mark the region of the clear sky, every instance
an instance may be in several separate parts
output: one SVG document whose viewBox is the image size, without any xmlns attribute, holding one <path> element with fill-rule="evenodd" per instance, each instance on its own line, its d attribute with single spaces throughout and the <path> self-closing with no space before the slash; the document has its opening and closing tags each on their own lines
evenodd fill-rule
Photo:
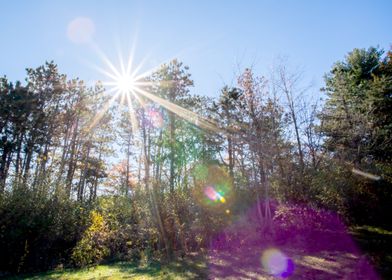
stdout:
<svg viewBox="0 0 392 280">
<path fill-rule="evenodd" d="M 225 1 L 221 0 L 199 1 L 117 1 L 110 0 L 92 1 L 23 1 L 11 0 L 1 2 L 0 28 L 1 32 L 0 57 L 0 75 L 6 75 L 12 81 L 25 78 L 25 67 L 36 67 L 43 64 L 46 60 L 53 60 L 59 65 L 60 71 L 71 77 L 77 77 L 90 82 L 104 77 L 90 65 L 105 67 L 94 46 L 98 46 L 118 66 L 117 52 L 120 47 L 125 55 L 133 44 L 135 48 L 135 62 L 139 63 L 144 59 L 145 63 L 142 69 L 146 70 L 172 58 L 176 57 L 190 67 L 190 71 L 195 82 L 194 93 L 216 96 L 224 84 L 232 84 L 238 67 L 243 68 L 253 64 L 257 74 L 265 74 L 278 56 L 287 56 L 291 64 L 303 67 L 306 74 L 306 79 L 313 82 L 317 90 L 323 84 L 322 75 L 329 70 L 334 62 L 344 58 L 346 53 L 356 47 L 361 48 L 378 45 L 387 50 L 392 43 L 392 1 L 359 1 L 298 1 Z M 88 19 L 87 25 L 81 35 L 71 22 L 78 18 Z"/>
</svg>

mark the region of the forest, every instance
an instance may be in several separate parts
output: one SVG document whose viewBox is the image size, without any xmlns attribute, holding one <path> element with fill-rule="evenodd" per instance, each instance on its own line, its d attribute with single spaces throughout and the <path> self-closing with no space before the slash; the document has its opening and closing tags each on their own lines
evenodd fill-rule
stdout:
<svg viewBox="0 0 392 280">
<path fill-rule="evenodd" d="M 156 277 L 166 268 L 167 279 L 171 279 L 169 268 L 176 262 L 182 278 L 195 279 L 278 279 L 273 277 L 297 279 L 387 279 L 392 275 L 392 52 L 376 47 L 350 49 L 325 72 L 323 87 L 315 93 L 307 87 L 301 71 L 293 70 L 283 61 L 268 73 L 260 74 L 251 67 L 242 69 L 233 85 L 223 86 L 217 98 L 192 93 L 192 68 L 176 58 L 162 65 L 130 86 L 121 87 L 117 93 L 110 92 L 100 81 L 91 86 L 80 78 L 70 77 L 61 71 L 53 60 L 36 68 L 26 68 L 25 81 L 11 81 L 4 68 L 0 80 L 0 276 L 17 279 L 51 271 L 68 271 L 78 269 L 93 269 L 99 265 L 124 266 L 132 264 Z M 47 279 L 69 279 L 54 276 Z"/>
</svg>

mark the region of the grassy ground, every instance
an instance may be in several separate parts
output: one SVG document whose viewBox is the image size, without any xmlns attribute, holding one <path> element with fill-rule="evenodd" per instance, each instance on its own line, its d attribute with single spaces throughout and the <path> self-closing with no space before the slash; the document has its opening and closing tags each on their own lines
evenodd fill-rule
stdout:
<svg viewBox="0 0 392 280">
<path fill-rule="evenodd" d="M 360 226 L 352 228 L 351 234 L 356 242 L 360 247 L 368 256 L 372 263 L 380 274 L 382 275 L 383 279 L 392 279 L 392 231 L 384 229 L 379 227 L 369 226 Z"/>
<path fill-rule="evenodd" d="M 199 258 L 193 258 L 191 257 L 186 260 L 176 261 L 166 265 L 162 265 L 158 263 L 152 263 L 148 265 L 142 266 L 126 262 L 120 262 L 81 269 L 69 269 L 54 271 L 32 275 L 14 276 L 6 279 L 11 280 L 17 280 L 21 279 L 30 280 L 52 279 L 61 280 L 86 280 L 103 279 L 107 280 L 124 279 L 146 280 L 153 279 L 205 279 L 206 263 Z"/>
</svg>

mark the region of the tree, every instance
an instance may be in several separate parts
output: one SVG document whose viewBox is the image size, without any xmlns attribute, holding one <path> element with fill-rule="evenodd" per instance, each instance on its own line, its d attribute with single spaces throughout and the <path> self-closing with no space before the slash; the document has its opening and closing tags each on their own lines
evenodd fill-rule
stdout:
<svg viewBox="0 0 392 280">
<path fill-rule="evenodd" d="M 371 47 L 367 49 L 355 49 L 346 56 L 344 61 L 337 62 L 329 73 L 325 76 L 326 86 L 324 90 L 328 97 L 320 115 L 321 123 L 319 128 L 324 137 L 324 146 L 330 154 L 332 160 L 331 164 L 338 166 L 342 170 L 350 170 L 352 175 L 344 180 L 345 187 L 342 196 L 349 211 L 350 219 L 369 222 L 369 218 L 372 223 L 383 222 L 381 216 L 390 211 L 392 172 L 390 167 L 392 162 L 392 96 L 391 56 L 389 52 L 383 59 L 383 51 L 377 48 Z"/>
<path fill-rule="evenodd" d="M 218 102 L 213 104 L 213 113 L 217 114 L 217 118 L 219 119 L 220 126 L 225 130 L 227 130 L 227 134 L 223 135 L 226 139 L 227 145 L 227 149 L 224 151 L 227 152 L 229 173 L 232 178 L 234 178 L 235 156 L 236 158 L 235 147 L 236 143 L 234 134 L 236 133 L 236 129 L 238 129 L 238 124 L 241 120 L 239 119 L 241 115 L 241 99 L 242 91 L 238 88 L 230 88 L 226 86 L 222 88 L 220 96 Z"/>
<path fill-rule="evenodd" d="M 169 101 L 178 105 L 185 105 L 183 101 L 187 96 L 189 92 L 189 87 L 193 86 L 193 82 L 190 78 L 190 74 L 188 72 L 189 68 L 175 59 L 168 63 L 161 66 L 161 68 L 152 75 L 151 80 L 154 84 L 152 92 L 159 96 L 168 100 Z M 175 152 L 176 130 L 176 118 L 174 112 L 168 112 L 169 119 L 168 123 L 169 131 L 169 187 L 171 192 L 174 192 L 175 182 L 176 156 Z"/>
<path fill-rule="evenodd" d="M 304 98 L 304 94 L 307 88 L 301 89 L 300 84 L 302 77 L 302 73 L 298 71 L 296 72 L 290 72 L 285 65 L 283 61 L 276 69 L 278 78 L 275 82 L 276 87 L 283 93 L 286 99 L 289 113 L 294 130 L 295 136 L 298 152 L 300 169 L 301 173 L 304 171 L 305 164 L 304 157 L 303 145 L 301 137 L 301 120 L 299 115 L 300 111 L 299 106 L 300 105 L 298 100 Z"/>
<path fill-rule="evenodd" d="M 337 62 L 329 73 L 325 76 L 326 86 L 323 90 L 327 93 L 328 98 L 321 114 L 322 124 L 321 128 L 325 138 L 325 146 L 339 158 L 352 163 L 357 166 L 366 161 L 390 161 L 392 154 L 392 140 L 391 131 L 392 123 L 391 110 L 392 98 L 391 94 L 392 84 L 392 77 L 390 73 L 391 57 L 382 58 L 383 51 L 372 47 L 368 49 L 355 49 L 349 53 L 343 62 Z"/>
<path fill-rule="evenodd" d="M 245 69 L 242 75 L 239 76 L 238 81 L 239 87 L 243 93 L 241 97 L 243 105 L 241 109 L 243 123 L 241 123 L 242 138 L 247 145 L 249 150 L 249 157 L 246 162 L 252 167 L 252 171 L 253 185 L 255 188 L 258 204 L 261 208 L 260 197 L 260 193 L 263 188 L 264 194 L 265 208 L 264 215 L 262 215 L 262 209 L 259 207 L 259 214 L 262 219 L 264 225 L 269 225 L 271 219 L 271 215 L 269 203 L 271 176 L 276 168 L 276 166 L 280 166 L 280 159 L 284 140 L 281 133 L 284 124 L 282 107 L 278 103 L 277 97 L 269 93 L 267 80 L 263 77 L 256 77 L 251 69 Z"/>
</svg>

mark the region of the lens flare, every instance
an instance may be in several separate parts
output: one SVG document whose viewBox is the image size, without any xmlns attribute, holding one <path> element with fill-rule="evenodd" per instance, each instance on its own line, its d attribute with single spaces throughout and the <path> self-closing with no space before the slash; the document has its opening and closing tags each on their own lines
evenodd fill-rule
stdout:
<svg viewBox="0 0 392 280">
<path fill-rule="evenodd" d="M 294 269 L 294 264 L 292 260 L 279 250 L 275 248 L 271 248 L 264 251 L 261 258 L 262 265 L 263 267 L 269 274 L 285 278 L 289 277 L 293 273 Z"/>
<path fill-rule="evenodd" d="M 211 209 L 216 208 L 222 208 L 225 203 L 228 208 L 233 201 L 232 179 L 223 168 L 217 165 L 212 165 L 208 166 L 206 165 L 200 164 L 195 166 L 193 170 L 193 176 L 196 186 L 194 192 L 194 196 L 201 205 Z M 225 208 L 220 210 L 224 212 L 227 208 Z"/>
<path fill-rule="evenodd" d="M 67 35 L 70 40 L 74 43 L 78 44 L 87 43 L 91 41 L 94 33 L 95 31 L 95 27 L 94 23 L 90 18 L 84 17 L 79 17 L 74 19 L 68 24 L 67 31 Z"/>
<path fill-rule="evenodd" d="M 375 181 L 381 180 L 381 177 L 377 175 L 376 175 L 366 172 L 360 170 L 355 168 L 352 168 L 352 172 L 355 174 L 359 175 L 372 180 L 377 180 Z"/>
<path fill-rule="evenodd" d="M 164 120 L 163 115 L 160 109 L 153 106 L 147 106 L 146 111 L 147 118 L 148 124 L 149 125 L 152 127 L 157 128 L 162 128 L 164 124 Z"/>
<path fill-rule="evenodd" d="M 205 195 L 211 200 L 215 202 L 221 201 L 219 202 L 224 203 L 226 202 L 224 197 L 211 186 L 207 186 L 204 191 Z"/>
</svg>

